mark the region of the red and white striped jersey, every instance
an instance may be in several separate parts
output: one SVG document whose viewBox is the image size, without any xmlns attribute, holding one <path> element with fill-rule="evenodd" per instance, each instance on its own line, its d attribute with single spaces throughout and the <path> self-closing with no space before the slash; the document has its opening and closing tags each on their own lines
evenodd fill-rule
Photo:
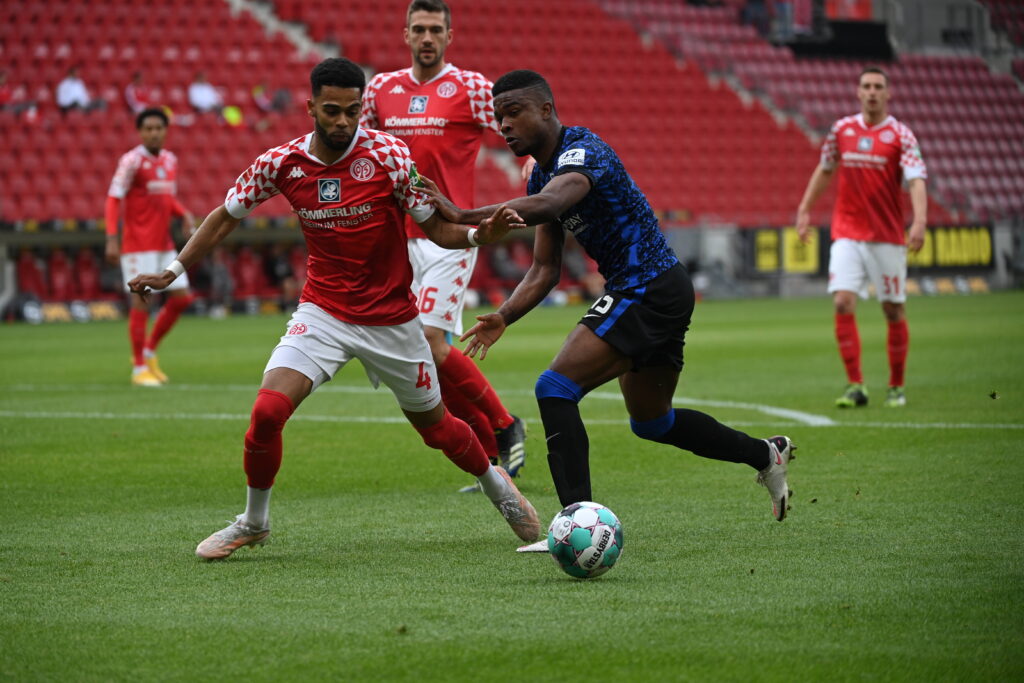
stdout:
<svg viewBox="0 0 1024 683">
<path fill-rule="evenodd" d="M 380 129 L 404 140 L 408 145 L 419 171 L 437 183 L 441 191 L 457 205 L 463 207 L 474 207 L 475 165 L 484 132 L 487 128 L 498 133 L 491 91 L 492 83 L 479 73 L 459 69 L 449 63 L 437 76 L 423 83 L 416 81 L 410 68 L 375 75 L 365 89 L 360 123 L 363 127 Z M 406 220 L 407 236 L 421 238 L 426 237 L 413 220 Z"/>
<path fill-rule="evenodd" d="M 409 150 L 401 140 L 380 131 L 358 128 L 348 149 L 343 156 L 329 166 L 310 154 L 313 132 L 263 153 L 238 179 L 225 198 L 225 208 L 235 218 L 245 217 L 260 203 L 278 194 L 288 199 L 301 224 L 308 250 L 307 280 L 300 301 L 310 301 L 342 321 L 365 325 L 391 325 L 405 323 L 418 315 L 411 289 L 412 276 L 403 228 L 404 212 L 423 223 L 435 212 L 411 187 Z"/>
<path fill-rule="evenodd" d="M 839 184 L 831 225 L 831 239 L 848 238 L 853 240 L 905 244 L 905 225 L 900 193 L 904 182 L 917 178 L 927 178 L 927 171 L 916 139 L 911 129 L 891 116 L 879 124 L 868 128 L 861 113 L 840 119 L 832 127 L 822 146 L 821 165 L 828 170 L 838 167 Z"/>
<path fill-rule="evenodd" d="M 152 154 L 141 144 L 121 156 L 107 194 L 124 201 L 124 217 L 121 244 L 121 253 L 132 253 L 144 251 L 167 251 L 175 248 L 170 232 L 170 220 L 172 215 L 179 215 L 183 213 L 175 197 L 177 189 L 177 158 L 172 152 L 163 149 L 156 155 Z M 108 226 L 109 230 L 116 232 L 116 226 Z"/>
</svg>

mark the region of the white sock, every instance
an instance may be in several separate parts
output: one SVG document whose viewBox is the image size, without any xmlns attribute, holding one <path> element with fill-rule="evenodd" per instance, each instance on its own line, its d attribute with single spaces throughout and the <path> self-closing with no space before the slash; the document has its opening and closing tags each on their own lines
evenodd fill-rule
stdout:
<svg viewBox="0 0 1024 683">
<path fill-rule="evenodd" d="M 263 489 L 247 487 L 247 503 L 243 518 L 247 524 L 257 529 L 266 529 L 269 525 L 269 506 L 272 488 Z"/>
<path fill-rule="evenodd" d="M 490 500 L 495 501 L 508 497 L 511 494 L 506 480 L 499 474 L 494 466 L 489 465 L 488 470 L 478 478 L 483 492 L 487 495 Z"/>
<path fill-rule="evenodd" d="M 145 359 L 149 359 L 155 357 L 156 355 L 155 349 L 143 348 L 143 354 Z"/>
<path fill-rule="evenodd" d="M 133 368 L 133 374 L 138 374 L 147 370 L 149 368 L 145 365 L 134 365 Z"/>
</svg>

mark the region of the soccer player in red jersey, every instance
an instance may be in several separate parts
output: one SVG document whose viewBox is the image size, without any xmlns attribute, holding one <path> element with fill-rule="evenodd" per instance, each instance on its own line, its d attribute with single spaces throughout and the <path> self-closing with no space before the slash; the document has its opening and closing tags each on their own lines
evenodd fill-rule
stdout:
<svg viewBox="0 0 1024 683">
<path fill-rule="evenodd" d="M 500 239 L 511 228 L 525 227 L 515 212 L 502 206 L 474 229 L 447 223 L 413 190 L 408 146 L 390 134 L 358 126 L 365 80 L 361 67 L 344 58 L 322 61 L 311 73 L 312 98 L 306 104 L 315 126 L 313 132 L 264 153 L 241 175 L 221 206 L 211 212 L 175 260 L 161 273 L 138 276 L 129 284 L 135 292 L 165 288 L 229 234 L 258 204 L 280 193 L 288 199 L 299 218 L 309 253 L 307 278 L 299 305 L 267 365 L 245 439 L 244 464 L 248 486 L 246 511 L 231 525 L 205 539 L 195 551 L 205 559 L 225 558 L 240 547 L 262 544 L 270 532 L 269 507 L 271 488 L 282 461 L 282 428 L 303 399 L 355 357 L 359 359 L 375 387 L 382 381 L 393 393 L 407 418 L 429 446 L 440 450 L 461 469 L 477 477 L 481 488 L 521 539 L 534 541 L 541 532 L 536 512 L 501 467 L 493 467 L 471 427 L 444 410 L 436 372 L 411 290 L 412 273 L 406 246 L 403 213 L 413 216 L 431 240 L 448 249 L 462 249 Z"/>
<path fill-rule="evenodd" d="M 862 113 L 837 120 L 822 146 L 821 163 L 812 174 L 797 213 L 797 229 L 801 239 L 807 241 L 810 228 L 809 211 L 838 170 L 839 184 L 832 220 L 828 291 L 833 295 L 836 337 L 849 384 L 835 404 L 840 407 L 865 406 L 869 400 L 860 365 L 861 346 L 855 316 L 858 294 L 866 299 L 868 282 L 873 284 L 888 325 L 887 345 L 890 369 L 889 387 L 884 406 L 895 407 L 905 406 L 904 378 L 909 339 L 905 312 L 906 250 L 919 251 L 924 241 L 927 216 L 926 169 L 914 132 L 887 113 L 890 96 L 888 77 L 880 68 L 869 67 L 860 74 L 858 92 Z M 905 239 L 900 191 L 903 184 L 907 184 L 914 214 L 909 234 Z"/>
<path fill-rule="evenodd" d="M 365 89 L 361 126 L 383 130 L 405 141 L 419 171 L 433 180 L 448 197 L 467 206 L 473 204 L 475 162 L 485 131 L 497 132 L 491 92 L 492 83 L 479 73 L 463 70 L 444 61 L 445 51 L 452 38 L 450 9 L 443 0 L 413 0 L 407 8 L 404 38 L 413 56 L 411 68 L 375 75 Z M 454 251 L 443 249 L 430 241 L 412 217 L 406 217 L 406 232 L 420 317 L 440 376 L 443 399 L 448 409 L 471 425 L 490 456 L 515 477 L 525 460 L 525 426 L 522 420 L 510 414 L 475 363 L 450 344 L 452 336 L 462 334 L 462 315 L 465 293 L 476 263 L 477 249 Z M 475 484 L 461 489 L 466 492 L 479 490 Z"/>
<path fill-rule="evenodd" d="M 151 272 L 175 258 L 174 244 L 170 232 L 171 216 L 182 217 L 185 236 L 190 236 L 194 218 L 177 199 L 177 159 L 173 153 L 163 148 L 170 122 L 162 109 L 144 109 L 135 119 L 142 143 L 121 156 L 109 189 L 105 208 L 106 230 L 106 260 L 113 265 L 120 265 L 125 283 L 142 273 Z M 158 364 L 156 348 L 192 301 L 187 274 L 167 286 L 167 297 L 148 336 L 147 327 L 150 311 L 148 301 L 130 292 L 129 331 L 133 357 L 132 384 L 140 386 L 159 386 L 168 380 Z M 124 205 L 124 219 L 120 239 L 118 233 L 122 201 Z"/>
</svg>

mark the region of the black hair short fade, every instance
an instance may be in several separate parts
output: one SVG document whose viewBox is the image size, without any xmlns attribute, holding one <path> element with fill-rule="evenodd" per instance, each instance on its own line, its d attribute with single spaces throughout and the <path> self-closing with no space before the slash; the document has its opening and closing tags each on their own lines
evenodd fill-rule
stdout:
<svg viewBox="0 0 1024 683">
<path fill-rule="evenodd" d="M 552 91 L 547 81 L 537 72 L 530 70 L 514 70 L 503 75 L 495 82 L 492 88 L 492 93 L 494 97 L 506 92 L 519 89 L 537 89 L 545 97 L 554 103 L 554 99 Z"/>
<path fill-rule="evenodd" d="M 407 18 L 406 27 L 410 24 L 411 17 L 414 12 L 422 11 L 432 13 L 443 13 L 446 28 L 451 28 L 451 13 L 447 4 L 442 0 L 412 0 L 409 5 L 407 12 Z"/>
<path fill-rule="evenodd" d="M 138 130 L 142 128 L 145 119 L 155 116 L 161 119 L 165 127 L 169 126 L 169 117 L 163 109 L 157 108 L 147 108 L 139 113 L 136 117 L 135 121 L 136 129 Z"/>
<path fill-rule="evenodd" d="M 866 66 L 860 73 L 858 77 L 858 85 L 865 74 L 878 74 L 883 76 L 887 87 L 889 84 L 889 78 L 887 73 L 881 67 L 875 66 Z"/>
<path fill-rule="evenodd" d="M 362 93 L 366 84 L 365 75 L 361 67 L 350 60 L 345 58 L 328 58 L 319 63 L 312 69 L 310 77 L 311 90 L 314 97 L 319 95 L 323 87 L 330 86 L 345 88 L 358 88 Z"/>
</svg>

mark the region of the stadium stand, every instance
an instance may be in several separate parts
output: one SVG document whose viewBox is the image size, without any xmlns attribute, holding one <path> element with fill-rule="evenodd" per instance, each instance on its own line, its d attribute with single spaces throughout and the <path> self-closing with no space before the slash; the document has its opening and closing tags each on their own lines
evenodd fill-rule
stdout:
<svg viewBox="0 0 1024 683">
<path fill-rule="evenodd" d="M 819 139 L 833 120 L 855 110 L 854 81 L 860 62 L 797 58 L 789 48 L 769 44 L 753 27 L 741 25 L 742 0 L 697 7 L 675 0 L 520 0 L 513 11 L 498 3 L 450 0 L 456 23 L 448 60 L 494 79 L 513 68 L 534 68 L 550 78 L 564 122 L 590 126 L 615 147 L 668 226 L 733 224 L 746 227 L 788 225 L 818 154 Z M 87 220 L 98 230 L 107 186 L 119 156 L 138 142 L 123 92 L 135 71 L 142 70 L 155 98 L 176 114 L 167 145 L 180 159 L 179 197 L 198 216 L 221 203 L 225 189 L 256 154 L 310 128 L 304 105 L 308 71 L 321 55 L 301 52 L 282 33 L 270 33 L 250 12 L 231 8 L 246 3 L 112 0 L 105 2 L 11 0 L 0 6 L 0 69 L 6 73 L 11 105 L 0 108 L 0 222 L 19 225 L 70 219 Z M 994 73 L 980 57 L 905 56 L 887 66 L 894 80 L 893 112 L 917 132 L 931 170 L 932 221 L 987 219 L 1024 215 L 1024 95 L 1011 75 Z M 345 12 L 332 0 L 275 0 L 267 6 L 277 18 L 303 28 L 310 38 L 378 71 L 409 66 L 400 23 L 408 0 L 378 0 Z M 200 70 L 242 114 L 238 126 L 214 115 L 194 115 L 187 102 L 187 86 Z M 483 154 L 479 163 L 477 202 L 492 203 L 521 192 L 521 181 L 491 154 Z M 106 109 L 60 113 L 53 102 L 56 83 L 75 64 L 94 96 L 106 101 Z M 1020 42 L 1022 17 L 1019 2 L 985 0 L 994 24 Z M 281 114 L 262 112 L 251 96 L 256 85 L 291 93 L 291 109 Z M 80 254 L 66 260 L 81 290 L 94 288 L 101 265 Z M 41 263 L 32 276 L 22 254 L 17 277 L 44 299 L 54 296 Z M 254 216 L 287 219 L 291 210 L 277 198 L 263 205 Z M 831 200 L 827 197 L 816 206 L 815 223 L 828 223 Z M 243 281 L 240 293 L 268 291 L 255 275 Z M 477 277 L 486 282 L 500 282 L 482 258 Z M 506 154 L 503 142 L 493 135 L 485 143 L 497 154 Z M 1017 61 L 1013 69 L 1024 77 L 1024 62 Z"/>
</svg>

